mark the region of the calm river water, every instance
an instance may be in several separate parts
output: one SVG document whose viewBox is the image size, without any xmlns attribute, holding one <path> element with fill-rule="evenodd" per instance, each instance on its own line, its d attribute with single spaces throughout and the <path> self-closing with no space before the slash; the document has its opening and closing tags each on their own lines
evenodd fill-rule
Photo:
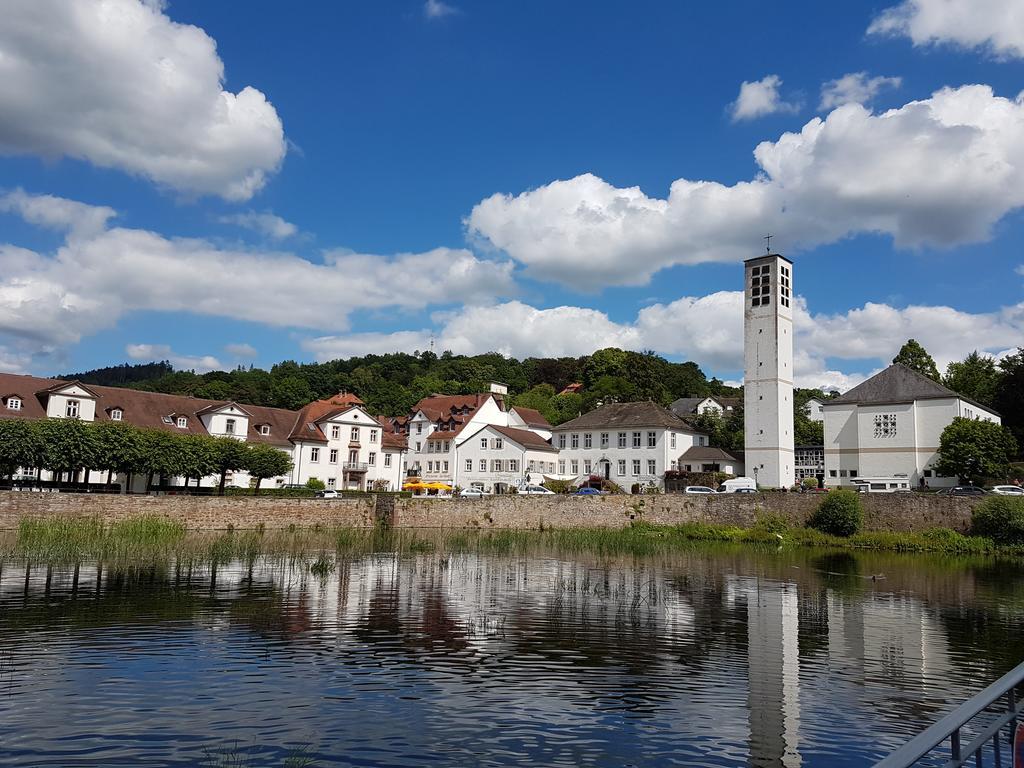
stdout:
<svg viewBox="0 0 1024 768">
<path fill-rule="evenodd" d="M 114 569 L 95 563 L 61 567 L 6 560 L 0 571 L 0 766 L 512 766 L 864 766 L 889 751 L 937 716 L 1024 659 L 1024 570 L 1019 564 L 890 555 L 858 555 L 703 546 L 648 558 L 541 551 L 525 555 L 372 553 L 338 557 L 331 572 L 313 576 L 306 561 L 266 558 L 212 568 L 209 564 Z"/>
</svg>

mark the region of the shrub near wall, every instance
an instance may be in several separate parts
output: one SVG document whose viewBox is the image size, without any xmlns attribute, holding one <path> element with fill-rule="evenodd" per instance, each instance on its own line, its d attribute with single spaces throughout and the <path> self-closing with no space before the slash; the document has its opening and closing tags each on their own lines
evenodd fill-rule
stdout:
<svg viewBox="0 0 1024 768">
<path fill-rule="evenodd" d="M 987 537 L 999 544 L 1024 544 L 1024 498 L 1007 496 L 991 496 L 983 500 L 972 512 L 972 533 L 977 536 Z"/>
<path fill-rule="evenodd" d="M 825 533 L 842 537 L 848 537 L 860 531 L 863 523 L 863 515 L 860 496 L 855 492 L 845 489 L 840 489 L 829 492 L 808 521 L 807 526 Z"/>
</svg>

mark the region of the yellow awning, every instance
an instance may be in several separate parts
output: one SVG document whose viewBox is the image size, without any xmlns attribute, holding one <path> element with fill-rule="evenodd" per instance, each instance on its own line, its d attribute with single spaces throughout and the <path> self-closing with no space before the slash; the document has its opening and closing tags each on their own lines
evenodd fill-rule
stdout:
<svg viewBox="0 0 1024 768">
<path fill-rule="evenodd" d="M 452 490 L 451 486 L 444 483 L 438 482 L 434 482 L 432 483 L 427 483 L 424 487 L 428 489 L 441 490 Z"/>
</svg>

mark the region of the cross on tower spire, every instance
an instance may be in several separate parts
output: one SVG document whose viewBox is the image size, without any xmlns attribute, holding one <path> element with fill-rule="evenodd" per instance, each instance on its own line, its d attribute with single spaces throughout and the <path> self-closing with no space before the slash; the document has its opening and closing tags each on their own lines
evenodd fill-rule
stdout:
<svg viewBox="0 0 1024 768">
<path fill-rule="evenodd" d="M 770 241 L 773 236 L 774 235 L 768 234 L 763 238 L 766 242 L 766 253 L 770 254 L 771 253 L 770 246 Z"/>
</svg>

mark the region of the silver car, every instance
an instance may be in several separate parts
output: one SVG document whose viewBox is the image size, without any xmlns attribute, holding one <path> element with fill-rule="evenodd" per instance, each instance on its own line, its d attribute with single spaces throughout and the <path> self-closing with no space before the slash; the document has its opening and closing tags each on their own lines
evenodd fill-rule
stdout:
<svg viewBox="0 0 1024 768">
<path fill-rule="evenodd" d="M 714 494 L 716 493 L 712 488 L 704 486 L 687 486 L 684 492 L 687 494 Z"/>
<path fill-rule="evenodd" d="M 1000 485 L 992 487 L 991 492 L 998 495 L 1024 496 L 1024 487 L 1013 485 Z"/>
</svg>

